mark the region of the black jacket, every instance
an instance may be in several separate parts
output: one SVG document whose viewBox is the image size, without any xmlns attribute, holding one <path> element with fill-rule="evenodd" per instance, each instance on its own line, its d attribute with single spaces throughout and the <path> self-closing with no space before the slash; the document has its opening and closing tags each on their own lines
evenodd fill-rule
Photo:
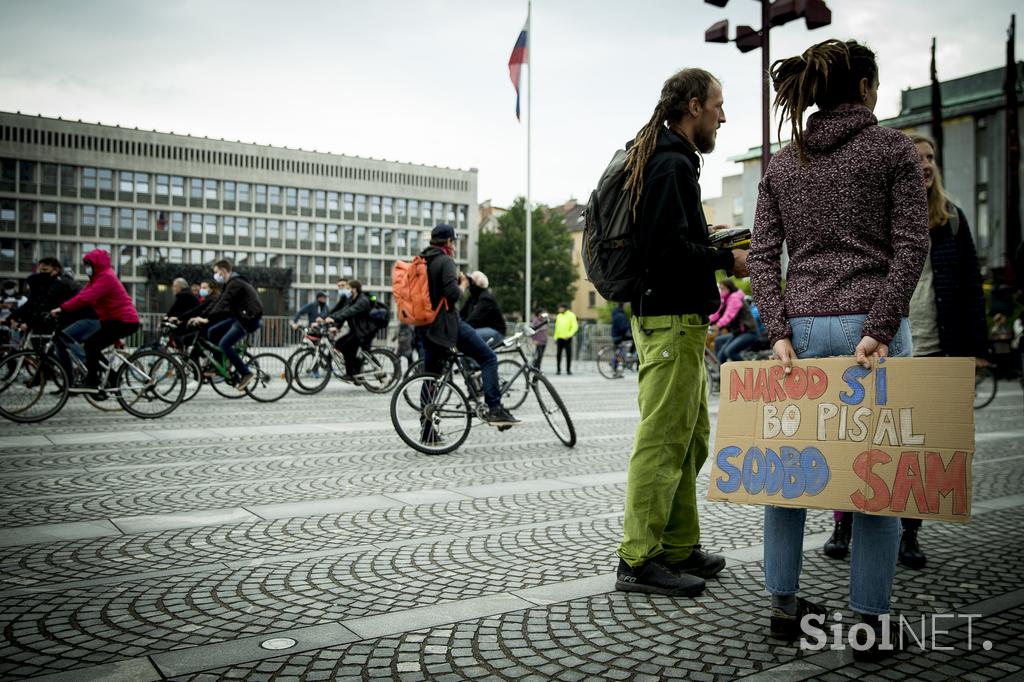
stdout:
<svg viewBox="0 0 1024 682">
<path fill-rule="evenodd" d="M 37 332 L 45 333 L 53 330 L 53 320 L 45 314 L 57 307 L 74 296 L 81 287 L 72 277 L 62 274 L 56 277 L 41 273 L 36 273 L 26 278 L 30 293 L 25 303 L 11 313 L 11 319 L 20 323 L 24 323 Z M 74 313 L 74 320 L 96 316 L 91 309 L 85 308 L 83 314 Z M 61 315 L 61 326 L 68 324 L 72 317 Z"/>
<path fill-rule="evenodd" d="M 454 260 L 437 247 L 429 246 L 421 254 L 428 262 L 428 284 L 430 292 L 431 305 L 436 309 L 443 299 L 447 301 L 447 307 L 440 308 L 434 321 L 428 328 L 426 334 L 427 340 L 446 349 L 455 347 L 458 337 L 459 314 L 456 307 L 463 291 L 458 284 L 458 270 Z"/>
<path fill-rule="evenodd" d="M 224 286 L 223 290 L 205 316 L 211 323 L 232 317 L 238 320 L 246 330 L 250 331 L 258 320 L 262 318 L 263 312 L 262 305 L 258 294 L 253 286 L 241 275 L 233 273 Z"/>
<path fill-rule="evenodd" d="M 184 316 L 190 311 L 196 308 L 200 303 L 197 297 L 189 290 L 181 290 L 176 296 L 173 304 L 166 314 L 167 317 L 174 317 L 180 319 L 186 319 Z"/>
<path fill-rule="evenodd" d="M 982 281 L 976 252 L 969 225 L 963 212 L 957 207 L 952 208 L 957 211 L 959 224 L 955 236 L 949 222 L 929 230 L 934 289 L 940 348 L 943 354 L 951 356 L 982 357 L 987 356 L 987 329 Z"/>
<path fill-rule="evenodd" d="M 644 169 L 642 193 L 633 232 L 640 260 L 645 269 L 641 291 L 631 302 L 633 314 L 641 316 L 687 314 L 711 315 L 719 308 L 720 300 L 714 273 L 718 269 L 727 270 L 733 266 L 733 257 L 731 251 L 711 247 L 698 184 L 699 169 L 697 153 L 682 136 L 666 128 L 660 132 L 655 149 Z"/>
<path fill-rule="evenodd" d="M 372 339 L 375 335 L 377 330 L 369 315 L 372 308 L 372 303 L 368 294 L 360 293 L 353 298 L 340 312 L 331 316 L 339 326 L 348 320 L 350 329 L 362 343 Z"/>
<path fill-rule="evenodd" d="M 334 306 L 327 312 L 327 316 L 334 317 L 334 314 L 344 309 L 351 301 L 351 297 L 345 297 L 339 296 L 338 300 Z"/>
<path fill-rule="evenodd" d="M 460 315 L 467 323 L 475 329 L 487 327 L 494 329 L 504 336 L 507 328 L 506 324 L 496 300 L 490 289 L 480 289 L 471 283 L 469 289 L 471 294 L 461 309 Z"/>
</svg>

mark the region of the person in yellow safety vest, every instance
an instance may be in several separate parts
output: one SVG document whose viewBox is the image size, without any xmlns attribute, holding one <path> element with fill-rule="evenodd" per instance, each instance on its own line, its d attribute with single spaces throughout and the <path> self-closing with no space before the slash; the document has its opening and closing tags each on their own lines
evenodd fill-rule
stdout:
<svg viewBox="0 0 1024 682">
<path fill-rule="evenodd" d="M 561 374 L 561 367 L 563 351 L 566 357 L 566 373 L 571 376 L 572 348 L 572 340 L 579 328 L 577 319 L 573 312 L 564 304 L 560 304 L 558 308 L 559 312 L 556 316 L 554 334 L 557 349 L 556 362 L 556 374 Z"/>
</svg>

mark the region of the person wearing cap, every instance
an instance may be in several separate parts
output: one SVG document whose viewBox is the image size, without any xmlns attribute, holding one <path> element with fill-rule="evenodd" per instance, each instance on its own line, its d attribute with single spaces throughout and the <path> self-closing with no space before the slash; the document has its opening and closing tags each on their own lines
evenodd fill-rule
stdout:
<svg viewBox="0 0 1024 682">
<path fill-rule="evenodd" d="M 302 315 L 306 315 L 307 326 L 313 325 L 316 320 L 326 318 L 329 314 L 329 309 L 327 303 L 327 294 L 323 291 L 317 291 L 314 300 L 298 309 L 292 318 L 291 325 L 293 329 L 297 329 L 301 326 L 298 320 Z"/>
<path fill-rule="evenodd" d="M 454 347 L 477 362 L 480 368 L 487 409 L 486 421 L 493 426 L 511 426 L 520 423 L 501 403 L 496 355 L 476 330 L 460 317 L 456 307 L 462 295 L 460 280 L 465 280 L 465 276 L 460 274 L 454 260 L 456 234 L 453 226 L 442 224 L 433 228 L 429 246 L 420 253 L 427 262 L 428 282 L 431 304 L 439 312 L 427 329 L 424 339 L 426 372 L 440 374 L 449 350 Z M 439 435 L 427 428 L 422 436 L 425 441 L 437 442 Z"/>
<path fill-rule="evenodd" d="M 495 297 L 488 287 L 489 283 L 487 276 L 482 271 L 475 271 L 469 274 L 465 282 L 468 286 L 469 296 L 461 310 L 460 315 L 492 348 L 503 341 L 507 329 L 505 321 Z"/>
</svg>

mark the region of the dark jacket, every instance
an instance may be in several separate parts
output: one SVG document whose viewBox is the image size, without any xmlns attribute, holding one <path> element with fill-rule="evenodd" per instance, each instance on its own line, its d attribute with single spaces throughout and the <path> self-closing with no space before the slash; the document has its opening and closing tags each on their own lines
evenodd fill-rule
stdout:
<svg viewBox="0 0 1024 682">
<path fill-rule="evenodd" d="M 633 231 L 640 263 L 646 265 L 641 292 L 631 301 L 633 314 L 641 316 L 687 314 L 711 315 L 719 308 L 719 298 L 714 272 L 732 268 L 733 258 L 730 250 L 717 249 L 710 246 L 707 223 L 702 207 L 697 153 L 682 136 L 667 128 L 659 133 L 655 149 L 644 168 L 642 192 Z"/>
<path fill-rule="evenodd" d="M 507 329 L 506 324 L 494 295 L 489 289 L 481 289 L 471 283 L 469 287 L 470 294 L 459 315 L 471 326 L 475 329 L 488 327 L 494 329 L 504 336 Z"/>
<path fill-rule="evenodd" d="M 341 312 L 331 316 L 340 327 L 347 320 L 350 329 L 362 343 L 371 340 L 375 336 L 377 329 L 369 317 L 372 309 L 372 303 L 369 295 L 365 292 L 359 294 L 352 298 L 350 303 L 343 308 Z"/>
<path fill-rule="evenodd" d="M 952 356 L 983 357 L 987 356 L 987 327 L 981 274 L 971 231 L 964 214 L 958 207 L 953 207 L 957 213 L 959 222 L 957 232 L 953 234 L 950 222 L 929 230 L 937 322 L 939 334 L 939 344 L 943 354 Z"/>
<path fill-rule="evenodd" d="M 224 285 L 221 293 L 205 316 L 211 323 L 232 317 L 239 321 L 248 332 L 254 329 L 256 322 L 262 318 L 263 310 L 260 298 L 254 287 L 242 276 L 234 272 Z"/>
<path fill-rule="evenodd" d="M 456 307 L 463 291 L 458 284 L 458 271 L 454 260 L 435 246 L 429 246 L 420 254 L 427 260 L 428 276 L 431 304 L 436 309 L 443 300 L 447 301 L 447 307 L 441 306 L 434 321 L 427 329 L 426 337 L 430 342 L 448 349 L 454 347 L 458 338 L 459 315 Z"/>
<path fill-rule="evenodd" d="M 611 334 L 613 341 L 620 341 L 631 336 L 631 329 L 629 320 L 623 308 L 617 306 L 612 310 L 611 317 Z"/>
<path fill-rule="evenodd" d="M 73 278 L 63 273 L 56 277 L 41 273 L 35 273 L 27 278 L 29 293 L 27 300 L 24 304 L 12 312 L 11 319 L 17 322 L 28 324 L 31 329 L 38 332 L 44 333 L 53 330 L 53 320 L 47 316 L 47 313 L 73 297 L 80 288 Z M 62 325 L 67 321 L 62 316 Z"/>
<path fill-rule="evenodd" d="M 339 296 L 338 300 L 334 306 L 328 311 L 326 316 L 334 317 L 334 314 L 344 309 L 352 300 L 351 296 L 349 297 L 345 297 Z"/>
<path fill-rule="evenodd" d="M 306 315 L 308 324 L 313 324 L 318 317 L 324 317 L 328 316 L 330 312 L 334 312 L 333 310 L 329 311 L 326 302 L 321 304 L 315 300 L 297 310 L 292 319 L 293 322 L 297 322 L 300 317 L 304 314 Z"/>
<path fill-rule="evenodd" d="M 185 289 L 176 294 L 174 302 L 166 314 L 167 317 L 174 317 L 180 319 L 184 318 L 185 314 L 194 309 L 200 304 L 199 300 L 189 289 Z"/>
</svg>

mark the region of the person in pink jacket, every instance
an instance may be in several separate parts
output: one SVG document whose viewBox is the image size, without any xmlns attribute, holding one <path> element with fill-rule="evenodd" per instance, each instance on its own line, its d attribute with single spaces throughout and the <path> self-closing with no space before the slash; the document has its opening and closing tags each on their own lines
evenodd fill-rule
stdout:
<svg viewBox="0 0 1024 682">
<path fill-rule="evenodd" d="M 721 303 L 720 309 L 709 317 L 710 323 L 716 325 L 719 330 L 727 332 L 716 337 L 714 341 L 715 353 L 721 363 L 731 360 L 740 360 L 742 351 L 754 345 L 759 339 L 757 323 L 745 301 L 745 292 L 739 289 L 731 279 L 723 279 L 719 284 Z"/>
<path fill-rule="evenodd" d="M 112 269 L 110 254 L 104 249 L 95 249 L 86 254 L 83 259 L 84 270 L 90 280 L 79 293 L 50 312 L 53 316 L 91 306 L 100 321 L 100 329 L 84 341 L 87 375 L 83 383 L 71 386 L 69 390 L 75 393 L 100 393 L 99 369 L 102 350 L 119 339 L 129 336 L 140 327 L 139 316 L 127 291 Z"/>
</svg>

